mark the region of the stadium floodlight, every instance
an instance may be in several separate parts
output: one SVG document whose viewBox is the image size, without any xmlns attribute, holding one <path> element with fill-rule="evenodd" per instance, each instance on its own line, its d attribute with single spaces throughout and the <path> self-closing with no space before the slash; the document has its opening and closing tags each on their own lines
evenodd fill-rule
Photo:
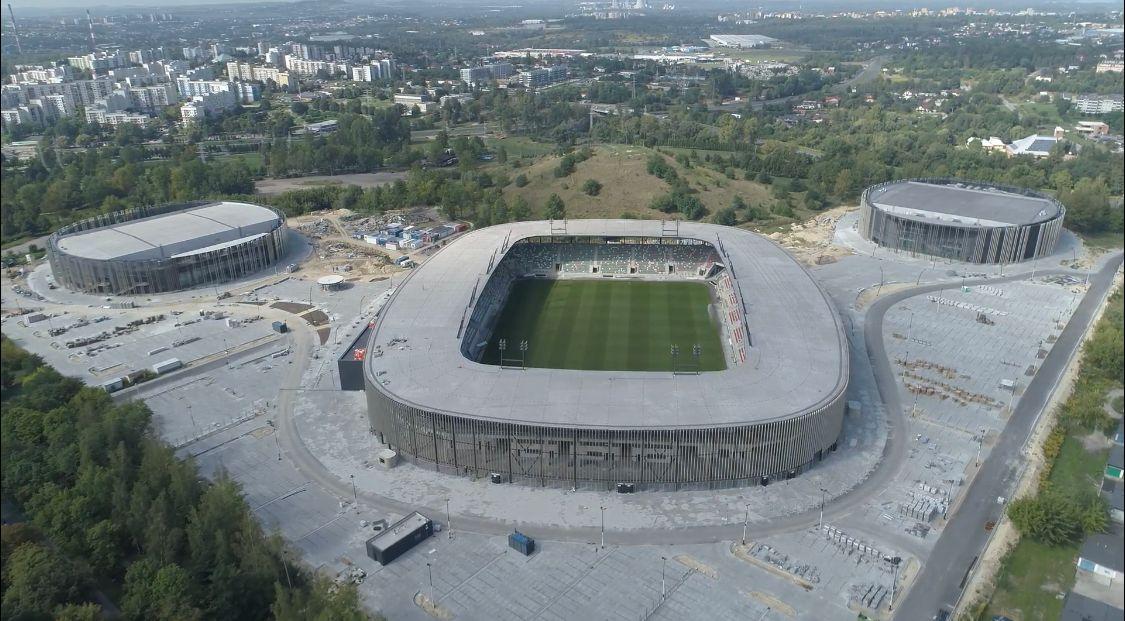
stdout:
<svg viewBox="0 0 1125 621">
<path fill-rule="evenodd" d="M 677 344 L 672 344 L 670 350 L 672 362 L 672 370 L 673 374 L 677 374 L 677 361 L 679 353 L 679 348 Z"/>
<path fill-rule="evenodd" d="M 521 353 L 521 367 L 526 369 L 526 353 L 528 350 L 528 341 L 525 339 L 520 341 L 519 345 L 519 349 Z"/>
</svg>

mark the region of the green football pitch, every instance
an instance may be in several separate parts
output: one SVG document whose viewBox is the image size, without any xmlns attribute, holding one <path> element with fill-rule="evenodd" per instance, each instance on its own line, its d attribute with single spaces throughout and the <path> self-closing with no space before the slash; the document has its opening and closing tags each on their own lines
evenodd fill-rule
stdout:
<svg viewBox="0 0 1125 621">
<path fill-rule="evenodd" d="M 702 372 L 726 369 L 718 329 L 707 310 L 710 302 L 708 284 L 696 282 L 659 282 L 592 280 L 528 280 L 516 281 L 498 320 L 482 361 L 488 364 L 500 364 L 499 341 L 505 338 L 507 347 L 504 357 L 508 365 L 519 365 L 519 343 L 527 340 L 526 365 L 530 367 L 569 369 L 635 371 L 672 371 L 671 347 L 677 344 L 679 351 L 677 367 L 685 371 L 692 368 L 692 346 L 697 343 L 702 349 L 700 364 Z"/>
</svg>

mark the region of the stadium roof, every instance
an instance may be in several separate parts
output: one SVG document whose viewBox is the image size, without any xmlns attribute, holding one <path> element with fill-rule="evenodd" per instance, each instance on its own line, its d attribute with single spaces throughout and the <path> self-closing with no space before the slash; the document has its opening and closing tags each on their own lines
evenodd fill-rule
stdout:
<svg viewBox="0 0 1125 621">
<path fill-rule="evenodd" d="M 841 321 L 827 297 L 804 269 L 770 240 L 744 230 L 699 223 L 680 223 L 678 237 L 699 239 L 714 244 L 721 239 L 745 299 L 753 345 L 746 363 L 733 365 L 722 371 L 675 376 L 667 372 L 593 371 L 538 368 L 515 370 L 474 362 L 461 355 L 458 333 L 472 292 L 484 286 L 489 261 L 505 242 L 551 234 L 551 224 L 543 221 L 507 224 L 474 231 L 446 246 L 410 274 L 383 309 L 372 337 L 371 348 L 382 346 L 384 355 L 367 357 L 368 380 L 398 402 L 464 417 L 551 426 L 604 428 L 707 427 L 770 421 L 813 411 L 835 401 L 846 387 L 848 376 L 847 346 Z M 660 221 L 620 220 L 567 220 L 565 235 L 662 237 Z M 406 339 L 391 346 L 391 339 Z"/>
<path fill-rule="evenodd" d="M 921 221 L 970 226 L 1001 226 L 1026 225 L 1049 220 L 1059 215 L 1059 205 L 1050 199 L 1023 195 L 982 186 L 972 186 L 968 184 L 937 184 L 910 181 L 889 184 L 872 191 L 867 199 L 882 210 L 896 215 Z"/>
<path fill-rule="evenodd" d="M 247 203 L 222 201 L 185 210 L 80 232 L 60 238 L 57 245 L 62 251 L 74 256 L 108 260 L 148 260 L 190 255 L 206 250 L 214 250 L 274 230 L 280 217 L 268 208 Z"/>
<path fill-rule="evenodd" d="M 758 47 L 776 41 L 777 39 L 762 35 L 757 35 L 749 34 L 745 35 L 741 34 L 715 34 L 710 36 L 710 41 L 722 46 L 733 47 Z"/>
</svg>

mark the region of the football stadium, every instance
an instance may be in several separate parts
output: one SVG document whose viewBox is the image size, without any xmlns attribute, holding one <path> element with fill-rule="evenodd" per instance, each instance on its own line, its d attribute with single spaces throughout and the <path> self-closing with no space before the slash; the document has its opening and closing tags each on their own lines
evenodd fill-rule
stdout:
<svg viewBox="0 0 1125 621">
<path fill-rule="evenodd" d="M 924 255 L 977 264 L 1005 264 L 1035 259 L 1052 254 L 1062 229 L 1065 208 L 1055 199 L 1028 189 L 948 179 L 917 179 L 882 183 L 866 189 L 861 196 L 859 230 L 863 237 L 881 246 L 916 255 Z"/>
<path fill-rule="evenodd" d="M 370 425 L 379 440 L 404 458 L 442 472 L 502 482 L 577 488 L 672 489 L 757 485 L 794 476 L 835 450 L 843 419 L 848 378 L 848 346 L 840 319 L 826 295 L 803 268 L 771 241 L 744 230 L 707 224 L 628 220 L 579 220 L 512 223 L 473 231 L 443 247 L 398 286 L 376 319 L 364 351 L 363 371 Z"/>
<path fill-rule="evenodd" d="M 287 233 L 284 216 L 272 208 L 247 203 L 198 201 L 139 208 L 102 215 L 64 227 L 50 236 L 47 243 L 47 255 L 55 281 L 68 288 L 86 293 L 124 295 L 161 293 L 230 281 L 272 266 L 284 255 Z"/>
</svg>

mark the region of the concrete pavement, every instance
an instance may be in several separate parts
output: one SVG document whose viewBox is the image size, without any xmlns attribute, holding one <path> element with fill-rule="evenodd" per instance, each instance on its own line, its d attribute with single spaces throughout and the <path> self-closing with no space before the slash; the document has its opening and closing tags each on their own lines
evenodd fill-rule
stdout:
<svg viewBox="0 0 1125 621">
<path fill-rule="evenodd" d="M 1019 401 L 1007 425 L 967 491 L 956 513 L 952 515 L 915 584 L 926 588 L 912 588 L 898 608 L 900 618 L 908 619 L 929 618 L 941 608 L 953 609 L 959 600 L 970 573 L 988 541 L 989 533 L 984 528 L 985 522 L 1002 518 L 1004 507 L 997 498 L 1008 498 L 1018 480 L 1025 462 L 1022 452 L 1034 427 L 1072 358 L 1078 350 L 1093 319 L 1110 290 L 1116 273 L 1123 261 L 1119 254 L 1091 276 L 1089 289 Z M 936 285 L 907 291 L 880 299 L 873 307 L 882 307 L 882 312 L 901 299 L 926 291 L 938 290 L 941 286 Z M 1025 275 L 985 281 L 992 284 L 1025 277 Z M 877 372 L 890 373 L 889 364 Z"/>
</svg>

